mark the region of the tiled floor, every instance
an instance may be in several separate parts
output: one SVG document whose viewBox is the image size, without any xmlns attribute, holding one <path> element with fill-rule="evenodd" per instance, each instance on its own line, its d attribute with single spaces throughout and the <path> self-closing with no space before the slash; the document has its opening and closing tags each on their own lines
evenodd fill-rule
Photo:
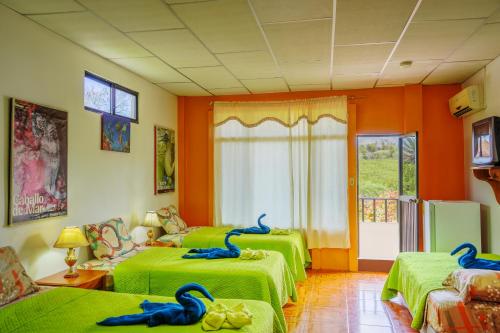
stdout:
<svg viewBox="0 0 500 333">
<path fill-rule="evenodd" d="M 410 328 L 411 317 L 408 311 L 402 305 L 397 303 L 380 301 L 380 294 L 387 274 L 377 273 L 352 273 L 312 271 L 308 271 L 308 280 L 298 285 L 299 298 L 297 303 L 285 305 L 284 310 L 290 333 L 381 333 L 418 332 Z"/>
</svg>

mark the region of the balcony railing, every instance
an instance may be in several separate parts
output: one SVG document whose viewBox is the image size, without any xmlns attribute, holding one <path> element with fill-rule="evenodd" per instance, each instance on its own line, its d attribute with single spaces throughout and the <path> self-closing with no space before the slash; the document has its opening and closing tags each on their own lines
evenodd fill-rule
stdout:
<svg viewBox="0 0 500 333">
<path fill-rule="evenodd" d="M 358 204 L 358 215 L 359 221 L 364 222 L 385 222 L 394 223 L 398 222 L 398 210 L 399 200 L 394 198 L 382 198 L 364 197 L 360 197 Z"/>
</svg>

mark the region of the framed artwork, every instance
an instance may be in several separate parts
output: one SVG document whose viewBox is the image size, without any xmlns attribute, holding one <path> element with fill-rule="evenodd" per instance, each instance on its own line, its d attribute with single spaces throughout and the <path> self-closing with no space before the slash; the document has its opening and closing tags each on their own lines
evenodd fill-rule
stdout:
<svg viewBox="0 0 500 333">
<path fill-rule="evenodd" d="M 172 191 L 175 191 L 175 131 L 170 129 L 164 128 L 160 126 L 155 126 L 154 131 L 154 136 L 155 172 L 155 194 L 164 193 Z"/>
<path fill-rule="evenodd" d="M 67 215 L 67 199 L 68 117 L 67 112 L 62 111 L 43 106 L 18 99 L 11 99 L 10 159 L 9 190 L 9 224 L 15 224 L 21 222 L 35 220 L 63 215 Z"/>
<path fill-rule="evenodd" d="M 130 120 L 121 117 L 108 114 L 102 114 L 101 129 L 101 150 L 130 153 Z"/>
</svg>

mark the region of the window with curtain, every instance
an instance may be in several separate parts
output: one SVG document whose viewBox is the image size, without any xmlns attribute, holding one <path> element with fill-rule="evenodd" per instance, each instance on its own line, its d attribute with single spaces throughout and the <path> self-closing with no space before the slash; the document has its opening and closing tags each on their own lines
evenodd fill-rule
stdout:
<svg viewBox="0 0 500 333">
<path fill-rule="evenodd" d="M 347 184 L 347 96 L 338 96 L 317 99 L 273 102 L 217 102 L 214 106 L 215 141 L 214 156 L 214 216 L 216 225 L 231 225 L 255 226 L 257 217 L 262 213 L 267 213 L 265 223 L 271 227 L 299 229 L 305 233 L 309 248 L 349 248 Z"/>
</svg>

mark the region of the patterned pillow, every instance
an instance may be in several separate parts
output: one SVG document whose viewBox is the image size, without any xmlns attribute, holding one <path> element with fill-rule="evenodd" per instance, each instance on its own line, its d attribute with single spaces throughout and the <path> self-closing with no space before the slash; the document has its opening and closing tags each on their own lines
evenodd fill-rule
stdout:
<svg viewBox="0 0 500 333">
<path fill-rule="evenodd" d="M 443 283 L 443 285 L 452 287 L 458 290 L 460 296 L 465 302 L 469 302 L 471 300 L 476 300 L 496 302 L 500 302 L 500 272 L 491 270 L 473 269 L 458 269 L 449 275 Z"/>
<path fill-rule="evenodd" d="M 2 247 L 0 250 L 0 305 L 6 304 L 21 297 L 31 294 L 39 290 L 39 288 L 28 275 L 19 260 L 13 248 L 9 247 Z"/>
<path fill-rule="evenodd" d="M 87 238 L 94 255 L 98 259 L 112 259 L 123 255 L 135 249 L 138 245 L 133 242 L 131 236 L 129 235 L 124 223 L 121 218 L 115 218 L 100 224 L 93 224 L 85 225 L 85 230 Z"/>
<path fill-rule="evenodd" d="M 187 225 L 182 219 L 179 215 L 177 210 L 174 205 L 170 205 L 170 206 L 166 208 L 162 208 L 157 211 L 158 216 L 163 228 L 167 234 L 175 234 L 183 232 L 187 229 Z"/>
</svg>

